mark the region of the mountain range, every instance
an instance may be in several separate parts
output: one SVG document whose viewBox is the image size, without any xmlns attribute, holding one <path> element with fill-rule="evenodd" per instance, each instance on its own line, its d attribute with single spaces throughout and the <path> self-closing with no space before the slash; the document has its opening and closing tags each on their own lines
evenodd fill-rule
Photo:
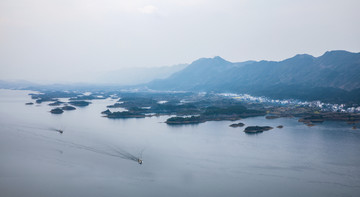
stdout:
<svg viewBox="0 0 360 197">
<path fill-rule="evenodd" d="M 202 58 L 195 61 L 185 68 L 173 74 L 169 77 L 165 79 L 159 79 L 146 84 L 148 88 L 156 90 L 204 91 L 242 93 L 247 93 L 258 96 L 267 96 L 271 98 L 282 99 L 288 99 L 319 100 L 327 102 L 335 102 L 360 103 L 360 53 L 354 53 L 346 51 L 336 50 L 338 51 L 329 51 L 319 57 L 314 57 L 307 54 L 301 54 L 282 61 L 249 61 L 237 63 L 229 62 L 218 56 L 213 58 Z"/>
</svg>

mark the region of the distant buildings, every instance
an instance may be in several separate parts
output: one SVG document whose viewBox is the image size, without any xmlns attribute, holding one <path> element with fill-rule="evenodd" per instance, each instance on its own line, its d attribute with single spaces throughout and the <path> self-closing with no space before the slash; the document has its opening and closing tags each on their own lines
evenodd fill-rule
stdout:
<svg viewBox="0 0 360 197">
<path fill-rule="evenodd" d="M 344 104 L 336 104 L 324 103 L 320 101 L 302 101 L 294 99 L 288 99 L 282 100 L 276 99 L 272 99 L 262 96 L 260 97 L 252 96 L 248 94 L 243 94 L 223 93 L 218 94 L 218 95 L 226 97 L 231 97 L 237 100 L 254 103 L 260 103 L 276 105 L 298 106 L 303 106 L 308 107 L 317 108 L 322 111 L 342 112 L 355 113 L 360 113 L 360 106 L 358 107 L 348 107 Z"/>
</svg>

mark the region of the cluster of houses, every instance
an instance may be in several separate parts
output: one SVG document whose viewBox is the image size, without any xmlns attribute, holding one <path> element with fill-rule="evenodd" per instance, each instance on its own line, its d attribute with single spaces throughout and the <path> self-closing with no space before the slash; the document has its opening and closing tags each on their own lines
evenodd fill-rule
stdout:
<svg viewBox="0 0 360 197">
<path fill-rule="evenodd" d="M 282 100 L 276 99 L 272 99 L 265 97 L 261 96 L 261 97 L 252 96 L 248 94 L 241 94 L 225 93 L 221 93 L 220 96 L 231 97 L 238 100 L 246 102 L 257 103 L 261 103 L 275 105 L 284 106 L 282 105 L 297 106 L 301 106 L 314 108 L 318 108 L 322 111 L 342 112 L 353 113 L 360 113 L 360 106 L 355 107 L 353 106 L 349 107 L 344 104 L 336 104 L 324 103 L 320 101 L 302 101 L 294 99 L 288 99 Z"/>
</svg>

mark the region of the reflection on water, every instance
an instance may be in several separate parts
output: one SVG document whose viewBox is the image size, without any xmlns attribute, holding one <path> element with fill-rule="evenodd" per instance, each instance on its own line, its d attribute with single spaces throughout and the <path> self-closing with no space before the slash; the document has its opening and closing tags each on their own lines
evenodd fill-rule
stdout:
<svg viewBox="0 0 360 197">
<path fill-rule="evenodd" d="M 241 120 L 247 126 L 271 126 L 275 129 L 256 135 L 246 135 L 241 128 L 232 128 L 228 126 L 234 122 L 226 121 L 208 122 L 196 125 L 170 126 L 163 123 L 167 117 L 155 117 L 139 119 L 106 119 L 99 114 L 113 101 L 107 100 L 94 101 L 90 106 L 71 111 L 66 111 L 60 115 L 49 114 L 51 107 L 44 103 L 38 105 L 24 105 L 31 100 L 26 91 L 0 90 L 0 196 L 7 196 L 355 196 L 360 193 L 360 131 L 351 129 L 348 125 L 340 123 L 327 123 L 309 128 L 293 119 L 282 119 L 268 120 L 263 117 L 250 118 Z M 139 157 L 143 150 L 143 166 L 132 161 Z M 63 129 L 62 135 L 53 129 Z M 277 125 L 284 125 L 283 129 L 276 129 Z"/>
</svg>

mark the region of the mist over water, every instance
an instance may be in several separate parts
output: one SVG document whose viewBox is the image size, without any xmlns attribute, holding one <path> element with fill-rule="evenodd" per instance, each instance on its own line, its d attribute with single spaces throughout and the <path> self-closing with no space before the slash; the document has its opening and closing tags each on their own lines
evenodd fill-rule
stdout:
<svg viewBox="0 0 360 197">
<path fill-rule="evenodd" d="M 216 121 L 203 123 L 198 125 L 170 126 L 163 123 L 168 117 L 164 116 L 139 119 L 108 119 L 99 114 L 115 101 L 108 100 L 94 100 L 91 105 L 58 115 L 48 113 L 53 108 L 45 103 L 28 106 L 24 103 L 31 101 L 27 91 L 0 90 L 0 196 L 166 196 L 357 196 L 360 192 L 360 132 L 343 123 L 327 123 L 309 128 L 293 119 L 287 118 L 268 120 L 263 117 L 249 118 L 241 120 L 247 126 L 273 126 L 284 125 L 284 129 L 274 129 L 258 135 L 246 135 L 241 128 L 232 128 L 228 126 L 235 122 L 225 121 Z M 144 160 L 143 166 L 134 161 L 140 157 Z M 62 134 L 55 130 L 62 129 Z"/>
</svg>

